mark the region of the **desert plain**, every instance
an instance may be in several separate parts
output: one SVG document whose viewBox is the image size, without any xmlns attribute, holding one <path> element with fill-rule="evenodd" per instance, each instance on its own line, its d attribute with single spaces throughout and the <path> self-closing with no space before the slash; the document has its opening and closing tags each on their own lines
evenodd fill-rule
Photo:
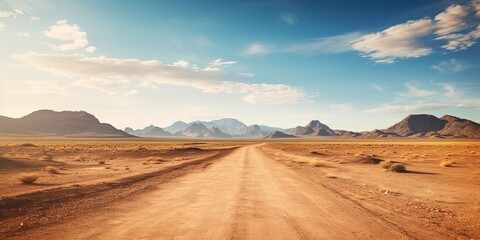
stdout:
<svg viewBox="0 0 480 240">
<path fill-rule="evenodd" d="M 215 141 L 202 140 L 188 141 L 95 139 L 89 140 L 63 139 L 9 139 L 0 141 L 0 239 L 480 239 L 480 142 L 451 139 L 391 139 L 374 140 L 309 140 Z M 32 175 L 36 180 L 32 183 L 21 182 Z M 392 169 L 395 164 L 403 168 Z"/>
</svg>

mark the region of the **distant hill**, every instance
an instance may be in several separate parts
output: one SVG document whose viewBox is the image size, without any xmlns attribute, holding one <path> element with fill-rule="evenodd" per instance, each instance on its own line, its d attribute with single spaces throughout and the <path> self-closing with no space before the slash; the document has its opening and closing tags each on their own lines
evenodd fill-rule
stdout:
<svg viewBox="0 0 480 240">
<path fill-rule="evenodd" d="M 437 118 L 436 116 L 424 114 L 420 114 L 416 115 L 409 115 L 401 121 L 382 131 L 380 130 L 375 130 L 362 135 L 365 137 L 385 137 L 389 136 L 412 137 L 436 137 L 443 138 L 447 137 L 464 138 L 480 138 L 480 125 L 477 123 L 466 119 L 462 119 L 454 116 L 446 115 L 441 118 Z"/>
<path fill-rule="evenodd" d="M 264 137 L 267 139 L 280 138 L 293 138 L 297 137 L 289 134 L 287 134 L 279 131 L 275 131 L 271 133 Z"/>
<path fill-rule="evenodd" d="M 201 123 L 197 122 L 192 122 L 194 123 L 189 124 L 189 126 L 183 130 L 175 134 L 176 136 L 180 136 L 198 138 L 227 138 L 231 136 L 221 131 L 219 128 L 213 127 L 210 129 Z"/>
<path fill-rule="evenodd" d="M 265 136 L 258 125 L 252 125 L 247 127 L 246 132 L 244 135 L 244 137 L 248 137 L 259 138 Z"/>
<path fill-rule="evenodd" d="M 188 124 L 182 121 L 178 121 L 167 127 L 163 128 L 164 130 L 169 132 L 172 133 L 176 133 L 181 131 L 188 127 Z"/>
<path fill-rule="evenodd" d="M 168 137 L 173 136 L 173 134 L 162 129 L 162 128 L 152 125 L 148 126 L 143 129 L 140 129 L 134 130 L 131 128 L 127 127 L 124 131 L 132 135 L 142 137 Z"/>
<path fill-rule="evenodd" d="M 244 136 L 247 132 L 247 125 L 236 119 L 232 118 L 224 118 L 222 119 L 215 120 L 209 121 L 194 121 L 197 123 L 201 123 L 207 127 L 207 128 L 211 128 L 214 127 L 218 128 L 223 132 L 228 134 L 232 136 Z"/>
<path fill-rule="evenodd" d="M 35 135 L 48 135 L 61 136 L 84 137 L 133 137 L 133 136 L 123 131 L 116 129 L 112 125 L 105 123 L 100 123 L 98 119 L 93 115 L 83 111 L 67 111 L 57 112 L 50 110 L 40 110 L 31 113 L 21 118 L 11 118 L 0 116 L 0 134 Z"/>
<path fill-rule="evenodd" d="M 307 126 L 301 127 L 297 127 L 291 131 L 290 130 L 289 134 L 297 136 L 336 136 L 335 132 L 326 125 L 317 120 L 313 120 L 306 125 Z"/>
</svg>

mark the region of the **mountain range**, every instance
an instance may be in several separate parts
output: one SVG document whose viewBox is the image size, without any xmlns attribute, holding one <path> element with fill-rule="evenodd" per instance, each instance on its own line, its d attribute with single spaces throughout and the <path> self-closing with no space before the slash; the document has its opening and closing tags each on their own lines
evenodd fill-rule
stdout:
<svg viewBox="0 0 480 240">
<path fill-rule="evenodd" d="M 135 137 L 110 125 L 106 123 L 102 123 L 93 115 L 83 111 L 67 111 L 57 112 L 49 110 L 39 110 L 20 118 L 12 118 L 0 116 L 0 134 L 7 135 L 47 135 L 60 136 L 83 137 Z"/>
<path fill-rule="evenodd" d="M 227 118 L 209 121 L 196 121 L 189 123 L 178 121 L 163 129 L 157 126 L 150 125 L 142 129 L 133 129 L 128 127 L 122 131 L 106 123 L 102 123 L 93 115 L 83 111 L 67 111 L 57 112 L 50 110 L 39 110 L 20 118 L 11 118 L 0 115 L 0 136 L 48 135 L 55 136 L 80 137 L 142 137 L 165 138 L 280 138 L 302 137 L 304 138 L 323 137 L 364 138 L 395 137 L 415 137 L 458 138 L 480 138 L 480 124 L 473 121 L 448 115 L 438 118 L 432 115 L 423 114 L 409 115 L 399 122 L 385 129 L 379 129 L 363 132 L 357 132 L 333 129 L 317 120 L 313 120 L 304 126 L 298 126 L 294 128 L 283 129 L 264 125 L 246 125 L 237 119 Z"/>
</svg>

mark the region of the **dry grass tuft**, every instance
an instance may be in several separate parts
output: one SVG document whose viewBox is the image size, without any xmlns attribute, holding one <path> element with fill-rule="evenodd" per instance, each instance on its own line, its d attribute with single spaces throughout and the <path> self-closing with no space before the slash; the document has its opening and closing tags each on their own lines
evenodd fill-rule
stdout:
<svg viewBox="0 0 480 240">
<path fill-rule="evenodd" d="M 22 183 L 27 184 L 33 184 L 40 176 L 38 174 L 34 173 L 23 173 L 19 175 L 18 178 Z"/>
<path fill-rule="evenodd" d="M 388 170 L 393 172 L 397 172 L 402 173 L 407 172 L 405 165 L 399 163 L 395 163 L 391 165 Z"/>
<path fill-rule="evenodd" d="M 443 167 L 453 167 L 455 163 L 454 161 L 450 160 L 451 161 L 447 161 L 441 162 L 440 166 Z"/>
<path fill-rule="evenodd" d="M 323 162 L 315 161 L 309 161 L 308 164 L 313 167 L 324 167 L 327 165 Z"/>
<path fill-rule="evenodd" d="M 389 169 L 393 164 L 394 163 L 388 160 L 386 160 L 382 162 L 381 161 L 380 166 L 385 169 Z"/>
<path fill-rule="evenodd" d="M 51 166 L 48 166 L 44 168 L 44 171 L 48 172 L 52 174 L 59 174 L 59 169 L 55 167 Z"/>
</svg>

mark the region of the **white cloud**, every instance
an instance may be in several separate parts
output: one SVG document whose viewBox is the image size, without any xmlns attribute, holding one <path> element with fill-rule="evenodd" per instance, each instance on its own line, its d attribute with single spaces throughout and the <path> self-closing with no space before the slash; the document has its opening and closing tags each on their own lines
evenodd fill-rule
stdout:
<svg viewBox="0 0 480 240">
<path fill-rule="evenodd" d="M 0 18 L 16 18 L 21 15 L 25 15 L 23 11 L 16 9 L 15 8 L 12 12 L 8 11 L 0 11 Z"/>
<path fill-rule="evenodd" d="M 480 17 L 480 0 L 473 0 L 472 3 L 472 5 L 476 12 L 476 16 L 479 17 Z"/>
<path fill-rule="evenodd" d="M 436 40 L 447 40 L 447 44 L 446 44 L 441 47 L 452 51 L 465 50 L 469 48 L 475 44 L 480 37 L 480 24 L 478 27 L 470 32 L 466 33 L 458 33 L 437 37 Z"/>
<path fill-rule="evenodd" d="M 132 89 L 128 91 L 123 94 L 125 96 L 133 96 L 138 94 L 138 90 L 136 89 Z"/>
<path fill-rule="evenodd" d="M 451 107 L 453 105 L 448 104 L 436 103 L 424 103 L 420 102 L 420 103 L 411 104 L 407 105 L 385 105 L 381 107 L 375 108 L 370 109 L 364 112 L 371 113 L 377 113 L 396 112 L 412 112 L 410 113 L 417 112 L 429 111 L 447 108 Z"/>
<path fill-rule="evenodd" d="M 250 78 L 255 76 L 255 74 L 251 73 L 237 73 L 238 76 L 245 78 Z"/>
<path fill-rule="evenodd" d="M 349 33 L 341 35 L 334 36 L 328 37 L 318 38 L 310 42 L 304 43 L 297 43 L 283 49 L 283 52 L 288 52 L 304 54 L 311 54 L 340 53 L 347 52 L 352 50 L 352 42 L 360 37 L 360 33 L 352 32 L 354 33 Z"/>
<path fill-rule="evenodd" d="M 376 84 L 372 84 L 372 88 L 379 92 L 385 93 L 384 89 L 380 86 Z"/>
<path fill-rule="evenodd" d="M 224 61 L 220 58 L 219 58 L 215 60 L 210 63 L 209 64 L 210 67 L 215 68 L 231 65 L 238 63 L 237 61 Z"/>
<path fill-rule="evenodd" d="M 437 92 L 428 90 L 421 89 L 413 84 L 414 83 L 406 83 L 405 86 L 407 87 L 408 91 L 406 94 L 398 94 L 401 96 L 407 96 L 424 97 L 429 96 L 437 94 Z"/>
<path fill-rule="evenodd" d="M 75 24 L 68 24 L 67 20 L 57 21 L 54 25 L 49 26 L 48 30 L 44 31 L 44 35 L 51 38 L 63 41 L 71 41 L 70 43 L 62 44 L 58 46 L 55 46 L 55 49 L 62 51 L 67 51 L 79 49 L 86 47 L 90 43 L 87 39 L 87 33 L 81 30 L 79 26 Z"/>
<path fill-rule="evenodd" d="M 6 24 L 0 21 L 0 31 L 2 31 L 6 28 Z"/>
<path fill-rule="evenodd" d="M 85 86 L 108 92 L 112 92 L 117 88 L 132 80 L 136 80 L 142 82 L 144 86 L 157 86 L 163 84 L 186 86 L 195 88 L 207 93 L 227 93 L 243 95 L 243 99 L 250 103 L 288 103 L 297 102 L 305 98 L 305 93 L 301 90 L 288 85 L 280 84 L 271 84 L 263 83 L 257 84 L 228 81 L 222 79 L 223 75 L 221 70 L 209 69 L 209 70 L 190 67 L 184 61 L 179 64 L 163 64 L 155 60 L 147 61 L 143 61 L 135 59 L 122 59 L 102 57 L 88 57 L 78 54 L 65 55 L 57 54 L 45 54 L 29 53 L 22 55 L 15 55 L 14 57 L 34 67 L 39 70 L 50 72 L 54 74 L 66 77 L 82 79 L 76 84 L 79 86 Z"/>
<path fill-rule="evenodd" d="M 280 15 L 280 19 L 285 23 L 290 26 L 295 25 L 297 21 L 296 15 L 293 13 L 289 12 L 285 12 Z"/>
<path fill-rule="evenodd" d="M 85 51 L 89 53 L 92 53 L 96 51 L 96 47 L 92 46 L 88 46 L 90 47 L 85 48 Z"/>
<path fill-rule="evenodd" d="M 396 59 L 416 58 L 428 55 L 434 52 L 432 48 L 422 43 L 422 39 L 436 35 L 435 40 L 446 40 L 447 44 L 443 45 L 442 48 L 454 51 L 467 49 L 474 45 L 480 37 L 480 25 L 478 25 L 478 21 L 471 17 L 472 12 L 478 15 L 480 1 L 476 0 L 468 5 L 452 5 L 448 7 L 442 12 L 435 16 L 434 20 L 427 18 L 416 20 L 410 20 L 405 23 L 396 25 L 380 32 L 365 35 L 355 40 L 352 45 L 352 49 L 360 52 L 366 57 L 368 57 L 378 63 L 394 63 Z"/>
<path fill-rule="evenodd" d="M 268 53 L 270 50 L 268 46 L 264 44 L 260 43 L 252 43 L 245 49 L 243 54 L 246 55 L 260 55 Z"/>
<path fill-rule="evenodd" d="M 435 18 L 437 30 L 434 32 L 438 35 L 445 35 L 457 32 L 465 29 L 468 25 L 465 18 L 469 15 L 469 9 L 467 6 L 457 5 L 451 5 L 443 12 L 437 15 Z"/>
<path fill-rule="evenodd" d="M 14 35 L 20 37 L 30 37 L 30 34 L 26 32 L 15 32 Z"/>
<path fill-rule="evenodd" d="M 468 69 L 472 67 L 472 65 L 467 62 L 460 60 L 454 59 L 452 59 L 448 61 L 442 61 L 435 65 L 432 65 L 432 68 L 436 70 L 440 73 L 454 73 L 463 71 Z"/>
<path fill-rule="evenodd" d="M 352 46 L 354 50 L 361 52 L 366 56 L 378 62 L 391 63 L 397 58 L 416 58 L 428 55 L 432 53 L 432 49 L 421 45 L 418 40 L 419 38 L 429 35 L 434 29 L 434 25 L 432 19 L 419 19 L 421 20 L 411 21 L 391 27 L 381 32 L 365 35 L 355 40 Z"/>
<path fill-rule="evenodd" d="M 455 85 L 447 83 L 441 83 L 440 85 L 442 86 L 445 91 L 445 96 L 449 98 L 456 98 L 462 95 L 455 86 Z"/>
<path fill-rule="evenodd" d="M 474 100 L 470 100 L 464 101 L 458 104 L 457 105 L 458 108 L 475 109 L 479 109 L 480 107 L 480 99 L 472 99 Z"/>
<path fill-rule="evenodd" d="M 30 20 L 35 21 L 39 21 L 40 19 L 40 18 L 36 16 L 32 16 L 31 18 L 30 16 Z"/>
</svg>

